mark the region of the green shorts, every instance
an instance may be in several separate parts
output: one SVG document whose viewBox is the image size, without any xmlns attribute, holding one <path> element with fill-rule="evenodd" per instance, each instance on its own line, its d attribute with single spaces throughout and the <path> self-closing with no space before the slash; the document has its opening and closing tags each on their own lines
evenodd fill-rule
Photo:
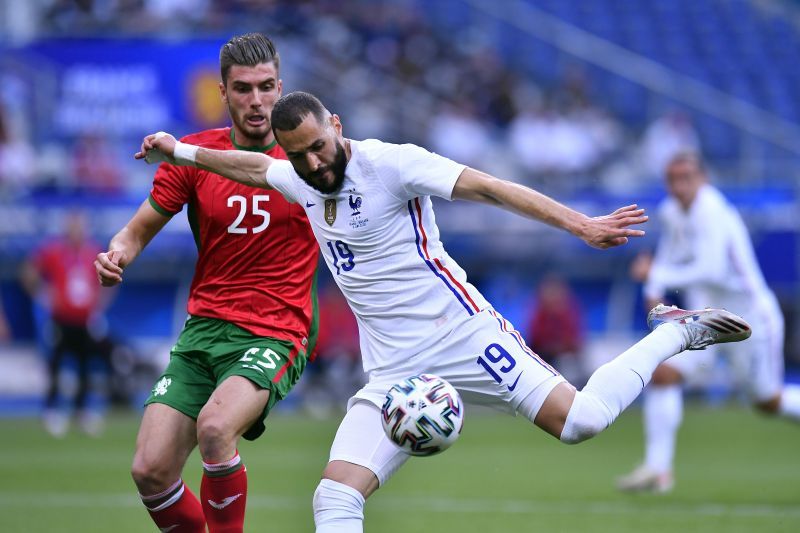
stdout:
<svg viewBox="0 0 800 533">
<path fill-rule="evenodd" d="M 243 376 L 262 388 L 270 391 L 269 398 L 261 418 L 250 427 L 243 435 L 246 440 L 253 440 L 259 437 L 265 429 L 264 421 L 272 407 L 286 396 L 301 376 L 316 341 L 316 328 L 312 328 L 307 344 L 299 352 L 290 341 L 267 337 L 259 337 L 229 322 L 211 318 L 192 316 L 186 322 L 184 328 L 171 352 L 168 366 L 157 382 L 145 404 L 160 403 L 168 405 L 196 420 L 200 412 L 218 386 L 229 376 Z"/>
</svg>

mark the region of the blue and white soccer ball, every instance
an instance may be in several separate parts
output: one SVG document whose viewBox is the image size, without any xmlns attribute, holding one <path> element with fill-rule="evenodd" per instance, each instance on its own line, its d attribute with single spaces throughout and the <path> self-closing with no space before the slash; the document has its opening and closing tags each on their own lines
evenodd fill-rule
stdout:
<svg viewBox="0 0 800 533">
<path fill-rule="evenodd" d="M 442 452 L 453 444 L 460 434 L 463 424 L 464 407 L 460 396 L 454 387 L 442 378 L 431 374 L 422 374 L 410 377 L 395 385 L 388 391 L 381 413 L 382 424 L 387 436 L 407 453 L 417 456 L 429 456 Z"/>
</svg>

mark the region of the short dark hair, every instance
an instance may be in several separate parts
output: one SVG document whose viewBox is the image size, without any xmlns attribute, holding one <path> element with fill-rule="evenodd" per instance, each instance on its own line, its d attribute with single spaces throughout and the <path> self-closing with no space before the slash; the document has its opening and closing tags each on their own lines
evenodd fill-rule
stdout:
<svg viewBox="0 0 800 533">
<path fill-rule="evenodd" d="M 280 67 L 280 58 L 273 42 L 267 37 L 260 33 L 250 33 L 232 37 L 226 44 L 221 47 L 219 58 L 222 82 L 226 84 L 229 71 L 232 65 L 249 66 L 254 66 L 264 63 L 273 62 L 278 72 Z"/>
<path fill-rule="evenodd" d="M 702 156 L 698 151 L 691 148 L 686 148 L 677 151 L 670 158 L 666 167 L 670 167 L 675 164 L 689 162 L 695 164 L 699 172 L 706 175 L 706 167 Z"/>
<path fill-rule="evenodd" d="M 285 95 L 278 99 L 273 108 L 271 115 L 271 121 L 273 132 L 278 130 L 285 131 L 291 131 L 298 127 L 309 113 L 313 115 L 319 123 L 323 123 L 329 113 L 319 99 L 310 93 L 300 91 L 296 91 Z"/>
</svg>

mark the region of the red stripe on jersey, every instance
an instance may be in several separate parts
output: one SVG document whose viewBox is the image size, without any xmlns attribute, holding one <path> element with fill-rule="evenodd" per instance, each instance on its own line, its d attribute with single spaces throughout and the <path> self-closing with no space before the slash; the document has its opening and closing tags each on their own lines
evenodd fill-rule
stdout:
<svg viewBox="0 0 800 533">
<path fill-rule="evenodd" d="M 433 258 L 432 260 L 440 271 L 444 273 L 457 288 L 462 295 L 468 300 L 472 307 L 476 312 L 480 312 L 480 308 L 474 301 L 466 289 L 439 260 L 438 258 Z M 422 236 L 422 248 L 426 259 L 431 260 L 427 247 L 427 236 L 424 229 L 422 219 L 421 206 L 419 198 L 415 198 L 415 208 L 417 212 L 418 228 Z"/>
<path fill-rule="evenodd" d="M 419 198 L 415 198 L 415 208 L 417 212 L 417 220 L 418 228 L 422 237 L 422 241 L 421 245 L 426 259 L 430 259 L 430 257 L 427 248 L 427 236 L 424 228 L 422 222 L 421 206 L 420 203 Z"/>
<path fill-rule="evenodd" d="M 488 312 L 497 319 L 500 324 L 501 331 L 512 335 L 525 352 L 529 354 L 533 358 L 543 366 L 557 374 L 558 372 L 554 368 L 541 358 L 541 357 L 528 347 L 521 335 L 517 330 L 513 329 L 510 323 L 501 315 L 491 308 Z"/>
</svg>

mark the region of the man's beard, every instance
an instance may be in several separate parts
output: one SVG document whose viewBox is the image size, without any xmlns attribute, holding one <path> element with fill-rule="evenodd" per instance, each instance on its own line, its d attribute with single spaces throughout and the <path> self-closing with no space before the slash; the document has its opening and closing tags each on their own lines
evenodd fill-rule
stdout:
<svg viewBox="0 0 800 533">
<path fill-rule="evenodd" d="M 339 191 L 342 187 L 345 177 L 345 171 L 347 164 L 347 160 L 344 146 L 335 139 L 336 149 L 336 154 L 332 164 L 321 168 L 314 172 L 305 174 L 298 172 L 302 179 L 310 186 L 323 194 L 331 194 Z M 328 170 L 331 170 L 334 176 L 333 182 L 329 184 L 323 184 L 319 182 L 319 178 Z"/>
</svg>

